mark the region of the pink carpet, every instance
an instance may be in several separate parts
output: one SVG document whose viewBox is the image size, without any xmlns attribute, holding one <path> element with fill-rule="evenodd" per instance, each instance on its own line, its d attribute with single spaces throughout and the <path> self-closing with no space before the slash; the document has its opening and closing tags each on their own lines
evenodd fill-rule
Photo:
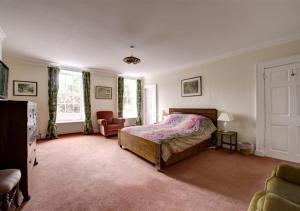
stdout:
<svg viewBox="0 0 300 211">
<path fill-rule="evenodd" d="M 242 156 L 236 153 L 232 154 L 226 151 L 208 150 L 181 162 L 166 168 L 164 173 L 157 172 L 153 166 L 130 152 L 120 149 L 116 139 L 106 139 L 99 135 L 87 136 L 69 136 L 53 141 L 43 142 L 38 145 L 37 157 L 39 164 L 32 170 L 31 199 L 22 210 L 32 211 L 37 210 L 45 211 L 50 210 L 91 210 L 171 210 L 209 210 L 213 211 L 220 210 L 225 211 L 246 210 L 253 194 L 263 188 L 265 179 L 270 175 L 274 167 L 279 161 L 273 159 L 250 156 Z"/>
</svg>

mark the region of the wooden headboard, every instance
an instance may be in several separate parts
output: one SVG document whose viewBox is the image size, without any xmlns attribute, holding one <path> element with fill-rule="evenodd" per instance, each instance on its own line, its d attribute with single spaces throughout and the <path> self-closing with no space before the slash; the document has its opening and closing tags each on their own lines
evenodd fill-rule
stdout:
<svg viewBox="0 0 300 211">
<path fill-rule="evenodd" d="M 176 112 L 186 114 L 198 114 L 206 117 L 212 120 L 212 121 L 215 125 L 217 128 L 217 110 L 215 109 L 209 109 L 191 108 L 169 108 L 169 114 L 176 113 Z"/>
</svg>

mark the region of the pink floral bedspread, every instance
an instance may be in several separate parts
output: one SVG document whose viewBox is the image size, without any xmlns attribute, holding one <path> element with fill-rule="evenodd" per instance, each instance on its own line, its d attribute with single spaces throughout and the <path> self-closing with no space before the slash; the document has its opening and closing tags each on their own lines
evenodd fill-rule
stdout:
<svg viewBox="0 0 300 211">
<path fill-rule="evenodd" d="M 216 130 L 216 128 L 210 119 L 200 115 L 188 114 L 170 114 L 166 119 L 159 123 L 155 124 L 140 126 L 136 126 L 124 128 L 121 130 L 133 135 L 141 137 L 162 144 L 162 158 L 166 161 L 171 154 L 174 153 L 183 151 L 210 137 L 212 133 Z M 188 139 L 183 139 L 186 137 Z"/>
</svg>

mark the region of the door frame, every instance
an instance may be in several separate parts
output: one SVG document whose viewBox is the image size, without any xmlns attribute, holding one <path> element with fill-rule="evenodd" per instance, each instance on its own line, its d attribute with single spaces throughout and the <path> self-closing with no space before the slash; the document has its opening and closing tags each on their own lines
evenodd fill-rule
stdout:
<svg viewBox="0 0 300 211">
<path fill-rule="evenodd" d="M 265 156 L 265 148 L 266 142 L 265 144 L 266 119 L 266 115 L 265 110 L 266 112 L 265 93 L 265 69 L 268 68 L 285 65 L 297 62 L 300 62 L 300 55 L 297 55 L 293 56 L 280 59 L 273 60 L 257 64 L 256 67 L 256 144 L 255 155 L 260 156 Z"/>
<path fill-rule="evenodd" d="M 157 122 L 158 118 L 157 112 L 158 108 L 157 95 L 157 84 L 152 84 L 148 85 L 144 85 L 143 92 L 144 92 L 143 99 L 143 108 L 146 108 L 146 104 L 145 106 L 146 100 L 146 96 L 145 89 L 150 88 L 154 88 L 155 90 L 155 122 Z M 144 109 L 143 114 L 144 115 L 143 118 L 143 124 L 145 124 L 146 116 L 146 109 Z"/>
</svg>

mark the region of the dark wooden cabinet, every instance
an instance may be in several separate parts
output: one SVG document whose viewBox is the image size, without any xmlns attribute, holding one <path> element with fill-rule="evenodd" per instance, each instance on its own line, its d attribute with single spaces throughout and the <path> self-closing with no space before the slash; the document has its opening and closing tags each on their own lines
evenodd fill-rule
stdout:
<svg viewBox="0 0 300 211">
<path fill-rule="evenodd" d="M 0 169 L 13 168 L 20 169 L 22 174 L 20 182 L 20 190 L 21 190 L 25 200 L 30 200 L 29 189 L 30 172 L 36 163 L 36 152 L 37 116 L 36 104 L 31 102 L 25 101 L 0 101 Z"/>
</svg>

